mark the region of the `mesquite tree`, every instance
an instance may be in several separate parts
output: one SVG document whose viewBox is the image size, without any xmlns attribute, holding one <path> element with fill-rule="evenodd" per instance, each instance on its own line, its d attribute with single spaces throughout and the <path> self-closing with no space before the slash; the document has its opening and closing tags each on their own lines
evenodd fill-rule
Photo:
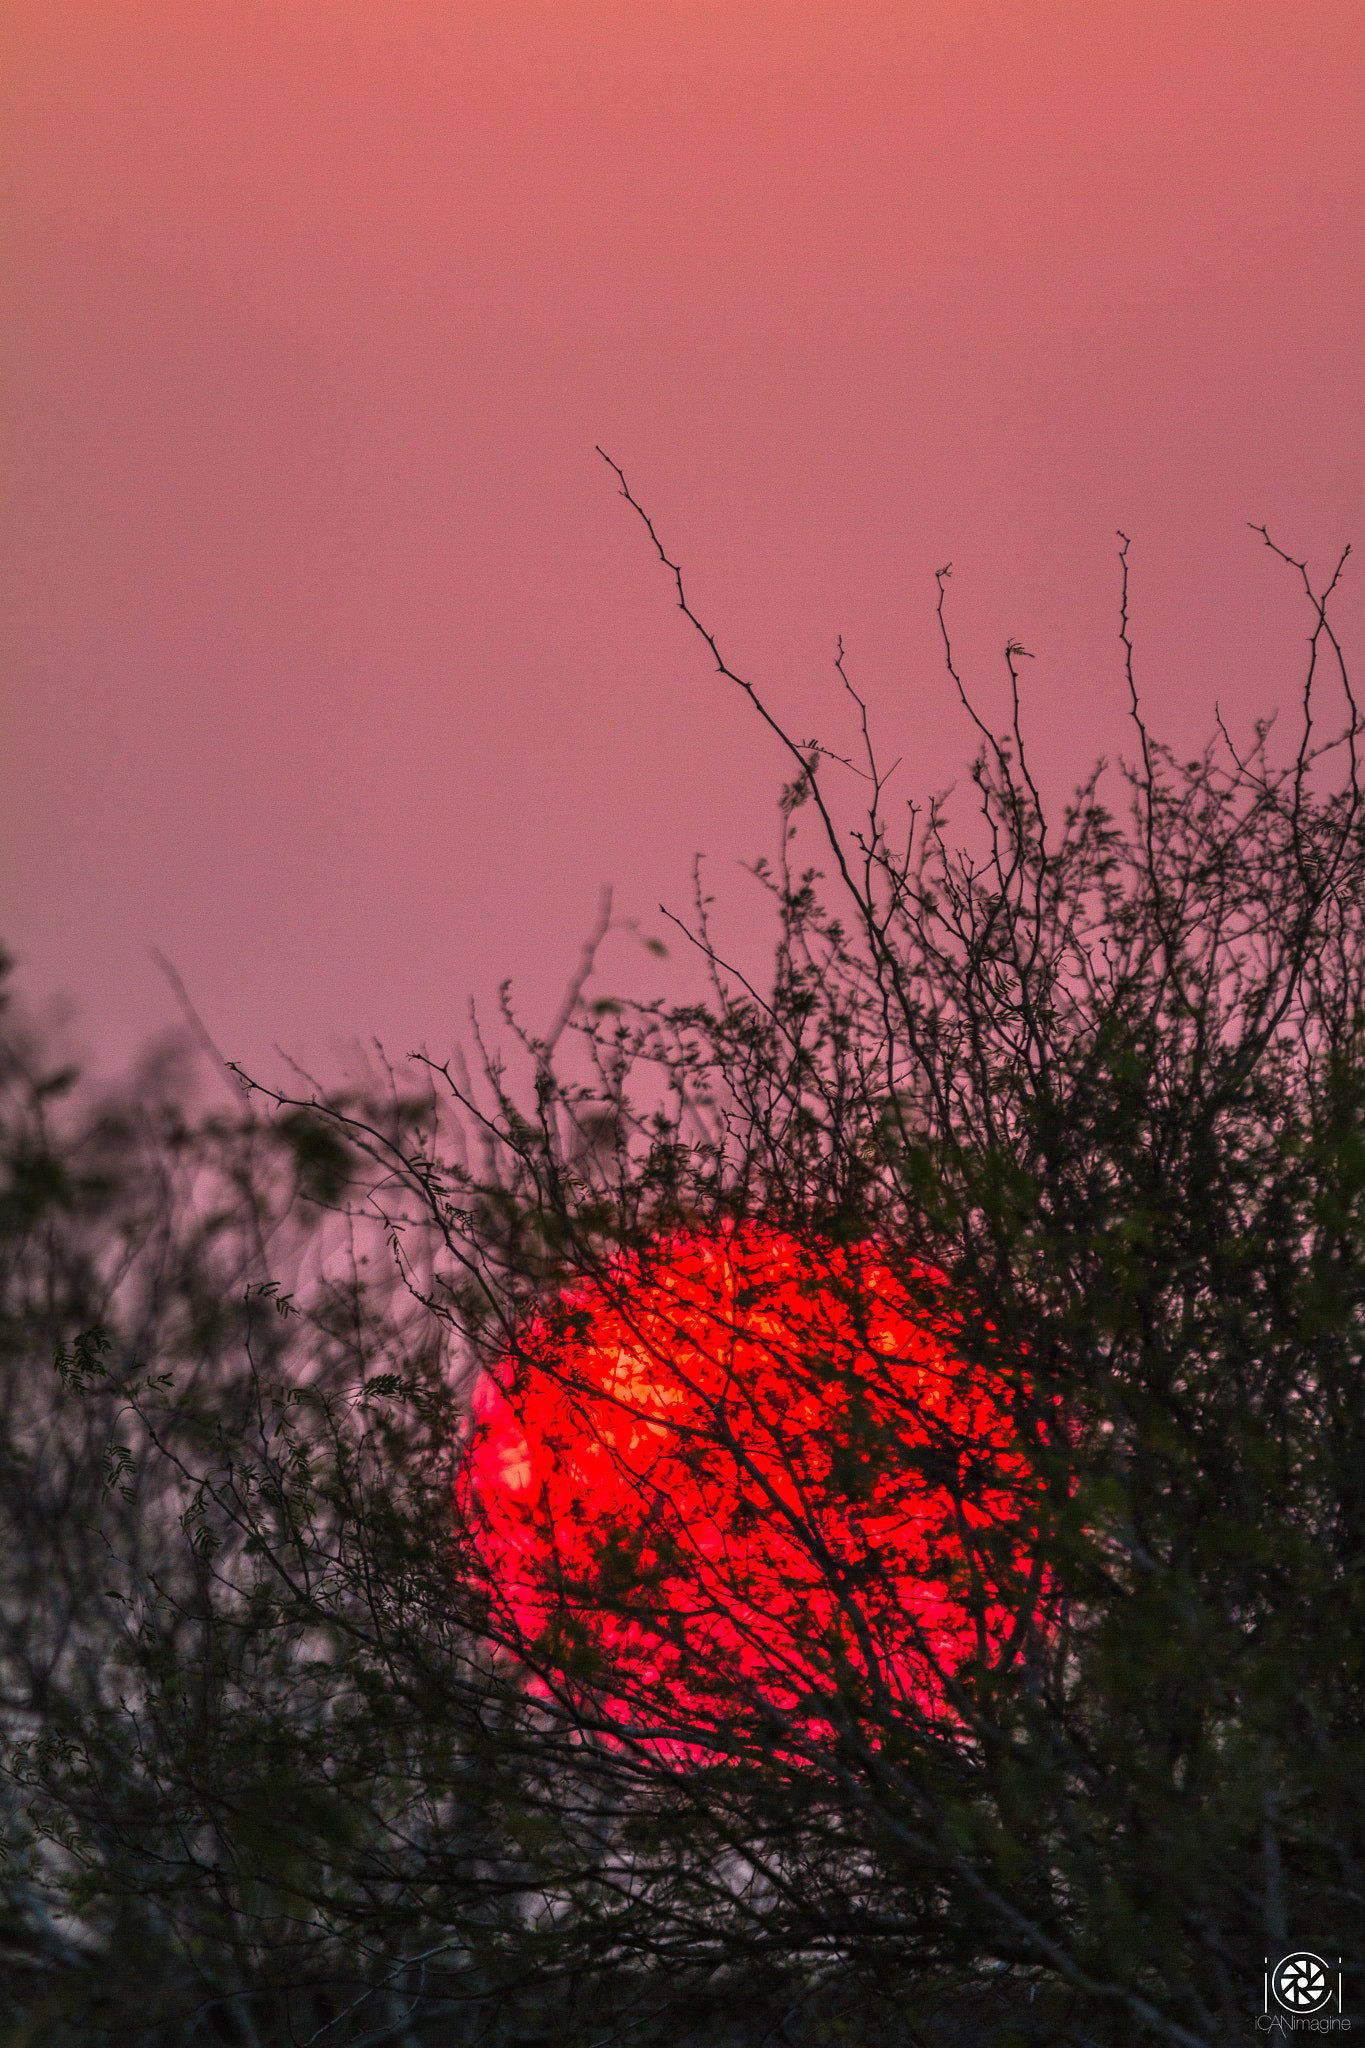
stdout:
<svg viewBox="0 0 1365 2048">
<path fill-rule="evenodd" d="M 308 1338 L 263 1368 L 231 1332 L 240 1399 L 159 1414 L 146 1347 L 120 1397 L 144 1433 L 125 1452 L 167 1475 L 209 1613 L 173 1682 L 237 1686 L 233 1786 L 166 1708 L 173 1679 L 135 1644 L 140 1809 L 118 1778 L 131 1707 L 101 1706 L 103 1751 L 25 1752 L 30 1809 L 81 1870 L 91 1943 L 174 1814 L 182 1842 L 258 1781 L 281 1786 L 289 1871 L 266 1829 L 236 1826 L 229 1852 L 155 1864 L 167 1915 L 220 1899 L 243 2013 L 336 1981 L 331 2039 L 484 2023 L 570 2039 L 669 2039 L 722 2015 L 737 2039 L 1217 2043 L 1251 2036 L 1266 1958 L 1300 1947 L 1343 1959 L 1347 2013 L 1360 1984 L 1365 1493 L 1361 1388 L 1365 835 L 1357 764 L 1361 725 L 1323 591 L 1287 556 L 1311 608 L 1299 735 L 1279 756 L 1268 727 L 1181 764 L 1147 730 L 1134 681 L 1124 540 L 1120 620 L 1134 754 L 1113 807 L 1099 770 L 1058 817 L 1041 800 L 1018 711 L 1003 738 L 978 717 L 957 675 L 939 578 L 947 674 L 980 727 L 973 842 L 931 802 L 898 835 L 860 701 L 861 761 L 799 742 L 704 637 L 792 762 L 770 888 L 779 938 L 771 984 L 757 987 L 718 957 L 700 893 L 691 930 L 710 971 L 710 999 L 683 1007 L 585 1004 L 580 978 L 552 1035 L 520 1034 L 516 1067 L 417 1064 L 417 1081 L 372 1099 L 257 1093 L 258 1115 L 313 1169 L 320 1211 L 402 1279 L 415 1320 L 351 1287 L 344 1370 L 333 1279 L 306 1299 Z M 840 812 L 850 768 L 869 800 L 852 836 Z M 264 1441 L 262 1378 L 293 1420 Z M 796 863 L 813 820 L 826 872 Z M 690 621 L 683 578 L 644 519 Z M 235 1675 L 270 1648 L 271 1683 Z"/>
</svg>

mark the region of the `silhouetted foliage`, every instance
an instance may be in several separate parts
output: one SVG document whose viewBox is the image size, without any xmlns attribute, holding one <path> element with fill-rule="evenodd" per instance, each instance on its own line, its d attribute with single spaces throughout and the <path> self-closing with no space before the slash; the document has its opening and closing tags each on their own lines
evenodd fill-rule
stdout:
<svg viewBox="0 0 1365 2048">
<path fill-rule="evenodd" d="M 1252 2037 L 1267 1953 L 1341 1955 L 1351 2012 L 1365 1921 L 1365 1462 L 1360 1333 L 1365 1295 L 1365 861 L 1356 708 L 1327 605 L 1296 562 L 1313 625 L 1298 735 L 1280 760 L 1267 725 L 1182 764 L 1148 734 L 1133 677 L 1124 541 L 1122 624 L 1134 751 L 1117 815 L 1100 771 L 1052 818 L 1028 762 L 1011 643 L 1012 730 L 994 735 L 946 666 L 978 728 L 976 851 L 932 801 L 897 836 L 859 699 L 860 762 L 796 741 L 706 640 L 792 759 L 770 889 L 779 934 L 771 984 L 759 988 L 718 957 L 699 890 L 693 926 L 711 996 L 687 1007 L 585 1004 L 582 973 L 553 1034 L 515 1036 L 524 1086 L 492 1055 L 342 1098 L 253 1090 L 236 1116 L 190 1122 L 155 1092 L 60 1121 L 70 1078 L 11 1048 L 5 1070 L 2 1590 L 7 2018 L 15 2042 L 683 2041 L 1211 2044 Z M 779 1232 L 840 1301 L 838 1345 L 760 1285 L 705 1312 L 733 1349 L 767 1313 L 771 1366 L 807 1406 L 744 1410 L 702 1374 L 685 1417 L 613 1380 L 615 1405 L 663 1448 L 619 1467 L 625 1511 L 545 1534 L 534 1600 L 510 1600 L 469 1474 L 475 1375 L 493 1368 L 512 1412 L 586 1413 L 603 1388 L 585 1303 L 618 1333 L 623 1355 L 668 1364 L 656 1307 L 679 1245 L 719 1245 Z M 775 1565 L 803 1600 L 771 1598 L 762 1653 L 726 1659 L 667 1585 L 688 1568 L 688 1516 L 655 1485 L 664 1458 L 732 1502 L 769 1483 Z M 887 1278 L 951 1321 L 961 1368 L 1010 1418 L 1011 1508 L 969 1513 L 977 1453 L 969 1402 L 942 1404 L 933 1441 L 871 1338 Z M 913 1601 L 895 1619 L 868 1503 L 882 1473 L 946 1490 L 961 1510 L 941 1586 L 980 1632 L 917 1640 Z M 836 1378 L 846 1424 L 814 1460 L 799 1434 Z M 868 796 L 852 834 L 839 809 L 850 769 Z M 829 874 L 793 864 L 812 819 Z M 1346 712 L 1319 738 L 1327 664 Z"/>
</svg>

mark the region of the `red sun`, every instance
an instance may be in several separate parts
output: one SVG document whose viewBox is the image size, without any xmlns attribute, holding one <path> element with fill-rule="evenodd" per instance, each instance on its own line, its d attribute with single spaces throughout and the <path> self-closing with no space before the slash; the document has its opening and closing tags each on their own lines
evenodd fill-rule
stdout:
<svg viewBox="0 0 1365 2048">
<path fill-rule="evenodd" d="M 1028 1553 L 1037 1489 L 1014 1419 L 1020 1379 L 962 1361 L 963 1325 L 940 1274 L 863 1245 L 844 1249 L 751 1226 L 669 1239 L 567 1294 L 556 1312 L 538 1319 L 477 1394 L 469 1499 L 488 1569 L 498 1633 L 544 1671 L 579 1675 L 612 1715 L 692 1741 L 691 1730 L 733 1736 L 745 1726 L 827 1727 L 837 1717 L 942 1712 L 955 1673 L 1014 1653 L 1029 1613 Z"/>
</svg>

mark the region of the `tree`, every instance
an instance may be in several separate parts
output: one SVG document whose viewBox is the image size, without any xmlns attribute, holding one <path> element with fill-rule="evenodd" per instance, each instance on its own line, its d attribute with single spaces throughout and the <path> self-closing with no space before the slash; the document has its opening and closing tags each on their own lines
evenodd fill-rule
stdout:
<svg viewBox="0 0 1365 2048">
<path fill-rule="evenodd" d="M 109 1941 L 113 1895 L 168 1899 L 167 1967 L 212 1925 L 261 2041 L 300 1992 L 350 1985 L 330 2039 L 516 2023 L 539 1997 L 544 2038 L 671 2040 L 723 2020 L 739 2039 L 1222 2043 L 1252 2034 L 1265 1959 L 1300 1947 L 1343 1960 L 1347 2007 L 1362 1980 L 1362 1199 L 1365 1188 L 1360 720 L 1326 589 L 1262 535 L 1308 596 L 1312 626 L 1298 737 L 1279 761 L 1267 725 L 1182 765 L 1148 733 L 1134 681 L 1124 539 L 1120 623 L 1135 752 L 1119 819 L 1096 772 L 1058 819 L 1046 814 L 1024 741 L 1012 643 L 1013 730 L 994 736 L 958 680 L 938 578 L 948 676 L 977 722 L 981 851 L 955 843 L 936 801 L 897 840 L 860 700 L 866 816 L 851 838 L 840 824 L 839 757 L 797 741 L 704 637 L 793 762 L 770 889 L 779 933 L 772 987 L 758 989 L 718 958 L 700 892 L 692 931 L 712 977 L 704 1005 L 568 1006 L 559 1035 L 520 1037 L 531 1080 L 421 1063 L 420 1087 L 359 1099 L 259 1094 L 258 1156 L 330 1162 L 316 1194 L 362 1258 L 382 1234 L 406 1296 L 342 1291 L 325 1275 L 270 1369 L 239 1319 L 214 1356 L 235 1362 L 210 1402 L 156 1392 L 145 1361 L 115 1388 L 140 1430 L 126 1454 L 166 1487 L 189 1547 L 210 1626 L 192 1631 L 176 1678 L 137 1649 L 138 1708 L 101 1696 L 100 1741 L 21 1757 L 25 1823 L 80 1866 L 86 1942 Z M 532 1460 L 573 1429 L 610 1472 L 610 1510 L 534 1523 L 486 1460 L 516 1425 Z M 196 1751 L 170 1704 L 189 1674 L 219 1686 L 215 1742 Z M 932 1400 L 905 1361 L 934 1352 L 955 1391 Z M 799 828 L 813 818 L 830 874 L 794 865 Z M 102 1387 L 78 1333 L 64 1337 L 66 1378 Z M 167 1856 L 172 1818 L 180 1840 L 214 1822 L 215 1855 Z M 278 1439 L 262 1429 L 267 1382 L 291 1420 Z M 1345 715 L 1318 737 L 1328 665 Z M 261 1781 L 279 1830 L 249 1825 Z M 724 1248 L 733 1285 L 697 1289 Z M 681 574 L 644 521 L 694 626 Z M 123 1789 L 135 1718 L 138 1800 Z M 788 1246 L 779 1272 L 742 1248 Z"/>
<path fill-rule="evenodd" d="M 508 2008 L 543 1972 L 523 1901 L 539 1898 L 558 1841 L 542 1786 L 555 1767 L 553 1742 L 526 1755 L 524 1707 L 468 1629 L 447 1503 L 459 1453 L 458 1409 L 430 1323 L 348 1237 L 325 1234 L 348 1157 L 323 1122 L 290 1114 L 266 1126 L 247 1111 L 188 1120 L 155 1064 L 128 1093 L 70 1108 L 74 1077 L 20 1030 L 3 1052 L 3 1463 L 0 1467 L 0 1711 L 3 1715 L 3 2039 L 60 2044 L 406 2040 L 414 2003 L 444 2028 Z M 411 1107 L 389 1103 L 391 1136 Z"/>
</svg>

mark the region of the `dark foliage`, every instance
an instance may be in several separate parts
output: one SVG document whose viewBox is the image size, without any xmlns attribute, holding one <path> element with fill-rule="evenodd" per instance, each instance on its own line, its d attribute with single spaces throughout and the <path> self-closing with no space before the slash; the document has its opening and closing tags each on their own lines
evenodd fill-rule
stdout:
<svg viewBox="0 0 1365 2048">
<path fill-rule="evenodd" d="M 1282 759 L 1267 728 L 1181 764 L 1148 735 L 1133 684 L 1124 542 L 1122 623 L 1135 754 L 1116 816 L 1097 773 L 1058 819 L 1045 815 L 1016 715 L 1004 739 L 980 724 L 975 852 L 932 803 L 896 837 L 860 703 L 861 762 L 793 741 L 735 675 L 793 761 L 771 890 L 779 935 L 772 985 L 759 990 L 716 956 L 700 894 L 692 933 L 711 974 L 710 1001 L 675 1010 L 569 1003 L 552 1038 L 518 1037 L 525 1088 L 500 1064 L 434 1066 L 349 1099 L 252 1094 L 237 1117 L 188 1123 L 155 1091 L 62 1120 L 69 1081 L 16 1043 L 6 1053 L 0 1697 L 5 1721 L 5 2024 L 14 2043 L 624 2041 L 1218 2043 L 1252 2038 L 1265 1957 L 1301 1947 L 1343 1959 L 1347 2013 L 1365 1988 L 1365 1406 L 1360 1343 L 1365 1292 L 1365 855 L 1355 702 L 1322 595 L 1294 562 L 1312 611 L 1299 733 Z M 557 1368 L 535 1327 L 585 1281 L 632 1313 L 626 1274 L 668 1242 L 757 1221 L 819 1246 L 870 1247 L 913 1279 L 932 1265 L 961 1304 L 963 1357 L 1008 1390 L 1032 1476 L 1017 1533 L 1033 1572 L 1018 1629 L 940 1677 L 941 1712 L 899 1691 L 841 1576 L 858 1668 L 816 1670 L 804 1716 L 786 1714 L 751 1673 L 658 1742 L 634 1670 L 560 1628 L 521 1641 L 460 1512 L 470 1373 L 499 1357 L 524 1376 Z M 597 1609 L 627 1624 L 649 1614 L 650 1584 L 604 1557 Z M 850 768 L 869 796 L 852 834 L 838 811 Z M 793 865 L 812 819 L 830 876 Z M 1346 706 L 1322 740 L 1318 700 L 1330 679 Z M 838 1576 L 813 1520 L 794 1539 Z M 718 1416 L 708 1457 L 739 1457 Z"/>
</svg>

